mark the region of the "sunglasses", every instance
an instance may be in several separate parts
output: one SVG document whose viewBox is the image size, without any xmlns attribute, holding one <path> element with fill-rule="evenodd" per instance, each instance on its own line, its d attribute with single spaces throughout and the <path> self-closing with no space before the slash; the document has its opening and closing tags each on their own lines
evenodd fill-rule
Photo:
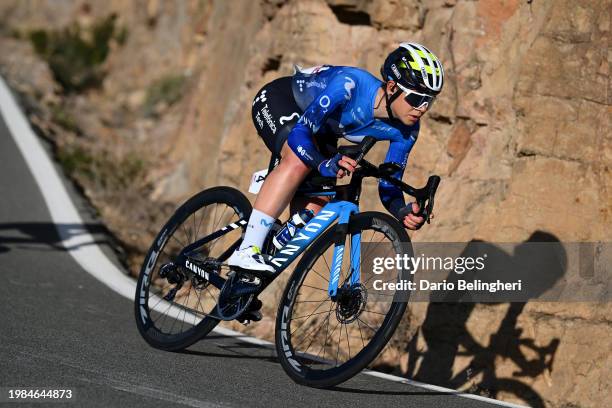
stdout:
<svg viewBox="0 0 612 408">
<path fill-rule="evenodd" d="M 398 83 L 395 84 L 404 92 L 404 100 L 411 106 L 416 109 L 419 109 L 424 107 L 427 109 L 431 108 L 436 97 L 430 95 L 419 93 L 413 90 L 404 87 Z"/>
</svg>

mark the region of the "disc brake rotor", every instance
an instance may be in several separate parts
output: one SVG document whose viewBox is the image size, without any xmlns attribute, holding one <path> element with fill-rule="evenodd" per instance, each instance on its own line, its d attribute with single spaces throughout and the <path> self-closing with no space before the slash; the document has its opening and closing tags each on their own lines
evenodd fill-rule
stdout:
<svg viewBox="0 0 612 408">
<path fill-rule="evenodd" d="M 365 308 L 367 301 L 367 290 L 363 284 L 359 284 L 351 288 L 339 288 L 338 299 L 336 305 L 336 316 L 339 322 L 346 324 L 351 323 L 359 317 Z"/>
</svg>

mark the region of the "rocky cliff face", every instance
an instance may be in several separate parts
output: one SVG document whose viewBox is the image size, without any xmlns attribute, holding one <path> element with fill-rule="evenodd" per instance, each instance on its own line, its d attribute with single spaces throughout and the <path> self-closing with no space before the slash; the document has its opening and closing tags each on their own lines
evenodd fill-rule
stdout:
<svg viewBox="0 0 612 408">
<path fill-rule="evenodd" d="M 609 73 L 610 1 L 521 1 L 401 0 L 383 1 L 337 0 L 185 1 L 83 2 L 38 0 L 33 2 L 5 1 L 0 5 L 0 69 L 30 109 L 32 121 L 58 145 L 58 155 L 73 161 L 73 174 L 128 250 L 132 266 L 173 204 L 204 187 L 227 183 L 246 190 L 251 172 L 267 166 L 268 151 L 257 137 L 250 118 L 251 101 L 258 89 L 271 79 L 291 73 L 293 64 L 308 66 L 322 63 L 356 65 L 376 74 L 385 55 L 399 42 L 409 39 L 426 44 L 444 61 L 448 80 L 442 95 L 423 121 L 421 135 L 411 155 L 405 181 L 420 186 L 432 172 L 442 176 L 435 223 L 412 236 L 417 241 L 525 241 L 540 231 L 559 241 L 610 241 L 612 237 L 612 133 L 610 127 L 611 101 Z M 388 368 L 427 381 L 539 406 L 604 406 L 611 376 L 609 305 L 530 303 L 526 305 L 416 305 L 394 341 L 399 364 Z M 105 76 L 100 86 L 76 93 L 64 93 L 40 56 L 36 56 L 27 38 L 33 29 L 60 29 L 76 22 L 86 32 L 98 19 L 116 13 L 116 30 L 124 33 L 111 41 L 108 57 L 100 64 Z M 365 186 L 363 208 L 381 210 L 374 183 Z M 376 147 L 373 161 L 383 158 L 385 147 Z M 270 320 L 259 325 L 262 331 L 270 327 Z M 91 157 L 84 165 L 78 158 Z"/>
</svg>

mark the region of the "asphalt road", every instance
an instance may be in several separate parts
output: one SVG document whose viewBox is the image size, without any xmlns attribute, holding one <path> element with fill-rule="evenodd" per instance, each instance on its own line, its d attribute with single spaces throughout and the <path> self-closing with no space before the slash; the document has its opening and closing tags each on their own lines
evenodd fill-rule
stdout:
<svg viewBox="0 0 612 408">
<path fill-rule="evenodd" d="M 75 396 L 68 406 L 105 407 L 163 407 L 183 405 L 205 407 L 341 407 L 492 407 L 489 403 L 425 389 L 361 374 L 333 390 L 318 390 L 296 385 L 285 374 L 277 362 L 273 350 L 214 333 L 182 353 L 163 352 L 151 348 L 140 337 L 135 326 L 131 301 L 117 294 L 83 270 L 59 244 L 59 238 L 40 192 L 17 147 L 0 116 L 0 297 L 2 305 L 0 315 L 0 388 L 37 387 L 71 389 Z M 86 224 L 102 245 L 106 241 L 103 228 L 94 220 Z M 85 219 L 92 219 L 82 202 L 75 196 Z"/>
</svg>

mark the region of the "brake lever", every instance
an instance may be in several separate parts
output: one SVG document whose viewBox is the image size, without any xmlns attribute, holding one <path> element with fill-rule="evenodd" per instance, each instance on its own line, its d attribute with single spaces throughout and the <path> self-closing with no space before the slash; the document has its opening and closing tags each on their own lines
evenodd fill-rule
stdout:
<svg viewBox="0 0 612 408">
<path fill-rule="evenodd" d="M 419 211 L 415 214 L 411 207 L 411 214 L 421 217 L 422 217 L 426 220 L 428 224 L 430 223 L 429 219 L 428 204 L 428 202 L 426 206 L 426 200 L 417 200 L 417 203 L 419 207 Z"/>
<path fill-rule="evenodd" d="M 375 138 L 370 136 L 366 136 L 362 141 L 362 145 L 359 153 L 355 159 L 354 160 L 359 164 L 363 158 L 369 151 L 374 145 L 376 143 L 376 139 Z"/>
<path fill-rule="evenodd" d="M 427 200 L 427 204 L 425 209 L 423 213 L 426 218 L 427 223 L 430 224 L 430 220 L 434 205 L 434 198 L 438 187 L 440 182 L 440 176 L 431 176 L 428 181 L 429 192 L 429 196 Z"/>
<path fill-rule="evenodd" d="M 424 218 L 429 225 L 431 222 L 431 214 L 433 213 L 434 203 L 434 198 L 438 187 L 440 182 L 440 176 L 430 176 L 427 184 L 425 188 L 429 193 L 427 198 L 417 198 L 417 203 L 419 207 L 419 211 L 416 213 L 413 211 L 411 206 L 409 213 Z"/>
</svg>

